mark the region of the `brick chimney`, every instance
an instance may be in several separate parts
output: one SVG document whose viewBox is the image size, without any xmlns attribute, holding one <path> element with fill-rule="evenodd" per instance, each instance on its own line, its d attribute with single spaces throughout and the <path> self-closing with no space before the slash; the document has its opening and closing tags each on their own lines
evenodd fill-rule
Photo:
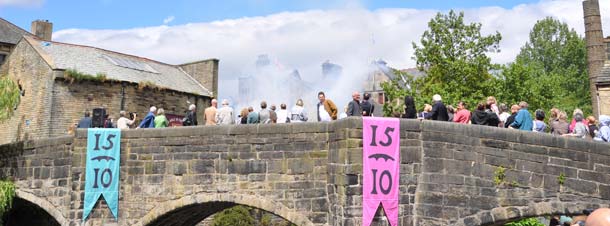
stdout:
<svg viewBox="0 0 610 226">
<path fill-rule="evenodd" d="M 47 20 L 36 20 L 32 22 L 31 27 L 31 33 L 38 37 L 39 38 L 45 41 L 50 41 L 52 40 L 52 36 L 53 24 L 51 23 Z"/>
<path fill-rule="evenodd" d="M 212 97 L 218 97 L 218 75 L 219 59 L 209 59 L 206 60 L 188 63 L 180 65 L 178 66 L 181 68 L 187 73 L 192 76 L 195 80 L 199 81 L 205 88 L 212 92 Z"/>
<path fill-rule="evenodd" d="M 593 112 L 597 118 L 599 113 L 598 96 L 596 80 L 600 75 L 606 59 L 606 50 L 603 35 L 601 17 L 599 4 L 599 0 L 585 0 L 583 3 L 584 20 L 587 51 L 587 55 L 589 78 L 590 90 Z"/>
</svg>

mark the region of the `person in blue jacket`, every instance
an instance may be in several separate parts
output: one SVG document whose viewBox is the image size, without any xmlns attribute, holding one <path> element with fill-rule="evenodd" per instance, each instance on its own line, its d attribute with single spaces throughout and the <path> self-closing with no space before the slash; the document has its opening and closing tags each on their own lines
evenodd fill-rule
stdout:
<svg viewBox="0 0 610 226">
<path fill-rule="evenodd" d="M 522 130 L 527 131 L 532 131 L 533 129 L 533 120 L 531 116 L 531 115 L 527 109 L 529 105 L 525 102 L 523 101 L 519 103 L 520 109 L 517 114 L 514 121 L 510 126 L 510 128 Z"/>
<path fill-rule="evenodd" d="M 155 114 L 155 113 L 157 109 L 155 106 L 152 106 L 149 111 L 149 112 L 139 125 L 138 128 L 155 128 L 154 124 Z"/>
</svg>

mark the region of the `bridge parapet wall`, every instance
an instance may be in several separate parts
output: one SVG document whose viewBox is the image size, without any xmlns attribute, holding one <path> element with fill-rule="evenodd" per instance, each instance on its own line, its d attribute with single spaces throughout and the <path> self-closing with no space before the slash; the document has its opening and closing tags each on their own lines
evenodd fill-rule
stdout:
<svg viewBox="0 0 610 226">
<path fill-rule="evenodd" d="M 236 204 L 248 205 L 274 213 L 298 225 L 360 225 L 362 212 L 362 119 L 349 118 L 330 123 L 313 123 L 277 125 L 247 125 L 130 130 L 122 132 L 119 221 L 115 221 L 103 201 L 99 201 L 85 225 L 178 225 L 196 222 L 223 208 Z M 415 120 L 401 120 L 400 225 L 492 225 L 523 217 L 560 213 L 579 213 L 583 209 L 610 205 L 610 144 L 558 137 L 545 134 L 479 126 Z M 81 225 L 84 190 L 84 178 L 86 147 L 86 130 L 78 130 L 75 137 L 64 137 L 0 146 L 0 177 L 15 177 L 19 192 L 27 197 L 37 197 L 44 201 L 35 202 L 64 225 Z M 373 225 L 389 225 L 379 210 Z M 503 181 L 493 180 L 502 175 Z"/>
<path fill-rule="evenodd" d="M 506 221 L 531 216 L 580 213 L 584 209 L 610 205 L 610 145 L 604 143 L 558 137 L 546 134 L 472 125 L 464 125 L 433 121 L 401 120 L 401 134 L 400 225 L 500 225 Z M 334 213 L 331 218 L 332 225 L 361 225 L 362 191 L 362 165 L 361 120 L 356 120 L 344 132 L 348 140 L 330 150 L 329 174 L 340 172 L 337 181 L 329 181 L 329 186 L 333 184 L 337 187 L 329 190 L 329 196 L 332 200 L 331 209 Z M 388 225 L 380 208 L 373 224 Z M 495 181 L 495 177 L 504 179 Z"/>
<path fill-rule="evenodd" d="M 319 123 L 295 124 L 218 126 L 154 129 L 141 129 L 122 132 L 121 152 L 120 218 L 118 224 L 123 225 L 166 225 L 200 221 L 213 212 L 200 211 L 198 215 L 186 210 L 189 205 L 205 204 L 198 201 L 193 202 L 185 200 L 183 205 L 174 201 L 188 197 L 220 197 L 216 199 L 203 198 L 208 202 L 232 202 L 260 208 L 274 213 L 300 225 L 323 224 L 327 222 L 328 208 L 326 189 L 327 178 L 328 138 L 331 124 Z M 89 221 L 94 225 L 100 225 L 108 222 L 109 211 L 102 202 L 93 210 Z M 74 155 L 84 155 L 86 151 L 86 131 L 78 131 L 75 141 Z M 83 190 L 77 190 L 75 203 L 82 203 Z M 84 170 L 84 159 L 79 163 L 75 163 L 73 170 Z M 84 178 L 73 178 L 75 184 L 84 184 Z M 81 216 L 81 209 L 75 209 L 76 215 Z M 267 200 L 273 201 L 264 206 L 260 206 Z M 162 215 L 173 211 L 179 211 L 167 216 Z"/>
<path fill-rule="evenodd" d="M 72 161 L 72 147 L 73 137 L 69 136 L 21 142 L 3 145 L 0 145 L 0 178 L 11 179 L 15 181 L 18 196 L 42 208 L 53 217 L 61 224 L 67 224 L 70 210 L 72 206 L 71 199 L 71 194 L 72 186 L 71 181 L 72 173 L 71 169 Z"/>
</svg>

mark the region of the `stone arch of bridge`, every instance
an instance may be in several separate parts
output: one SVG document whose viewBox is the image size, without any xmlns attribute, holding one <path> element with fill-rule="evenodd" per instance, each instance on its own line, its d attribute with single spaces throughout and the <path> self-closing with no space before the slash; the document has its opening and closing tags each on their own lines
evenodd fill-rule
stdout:
<svg viewBox="0 0 610 226">
<path fill-rule="evenodd" d="M 527 206 L 517 206 L 513 207 L 509 206 L 503 207 L 497 207 L 491 210 L 481 211 L 473 215 L 459 219 L 455 225 L 465 226 L 470 225 L 490 226 L 503 225 L 510 222 L 526 218 L 535 217 L 555 215 L 583 215 L 583 210 L 590 209 L 595 209 L 603 207 L 608 207 L 610 204 L 607 200 L 598 200 L 606 204 L 601 204 L 584 201 L 574 201 L 558 202 L 560 201 L 542 202 Z"/>
<path fill-rule="evenodd" d="M 315 225 L 306 216 L 299 212 L 289 208 L 282 204 L 257 195 L 253 195 L 236 193 L 222 193 L 216 194 L 204 193 L 201 193 L 183 197 L 179 199 L 162 202 L 146 214 L 138 225 L 143 226 L 170 225 L 194 225 L 211 215 L 230 207 L 237 205 L 249 206 L 266 211 L 281 217 L 297 225 L 304 226 L 310 226 Z"/>
<path fill-rule="evenodd" d="M 38 197 L 33 194 L 29 193 L 29 192 L 18 189 L 16 189 L 15 193 L 18 198 L 25 200 L 31 203 L 36 205 L 46 212 L 57 221 L 60 225 L 65 226 L 69 225 L 69 221 L 68 221 L 57 207 L 48 201 L 42 198 Z"/>
</svg>

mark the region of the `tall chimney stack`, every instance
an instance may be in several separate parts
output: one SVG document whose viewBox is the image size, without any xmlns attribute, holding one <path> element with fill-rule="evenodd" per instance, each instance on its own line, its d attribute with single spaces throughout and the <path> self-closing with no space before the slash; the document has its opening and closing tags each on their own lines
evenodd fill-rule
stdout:
<svg viewBox="0 0 610 226">
<path fill-rule="evenodd" d="M 596 84 L 596 80 L 600 75 L 602 67 L 603 68 L 606 57 L 604 40 L 601 20 L 600 9 L 598 0 L 585 0 L 583 3 L 585 34 L 587 49 L 587 55 L 590 91 L 592 102 L 593 113 L 597 118 L 599 113 L 598 96 Z"/>
<path fill-rule="evenodd" d="M 50 41 L 52 40 L 52 36 L 53 24 L 51 23 L 47 20 L 36 20 L 32 22 L 31 27 L 31 33 L 38 37 L 39 38 L 45 41 Z"/>
</svg>

